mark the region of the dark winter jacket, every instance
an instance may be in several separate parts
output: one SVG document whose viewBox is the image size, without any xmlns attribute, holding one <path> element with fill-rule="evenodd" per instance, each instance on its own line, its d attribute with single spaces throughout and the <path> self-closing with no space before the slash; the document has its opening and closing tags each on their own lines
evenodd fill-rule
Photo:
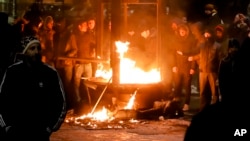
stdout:
<svg viewBox="0 0 250 141">
<path fill-rule="evenodd" d="M 204 21 L 204 28 L 207 29 L 213 29 L 219 24 L 224 24 L 223 21 L 218 14 L 219 13 L 213 13 L 207 17 Z"/>
<path fill-rule="evenodd" d="M 36 69 L 30 69 L 22 60 L 12 65 L 7 69 L 0 87 L 0 115 L 3 117 L 0 120 L 0 126 L 10 126 L 21 131 L 27 131 L 31 134 L 34 132 L 53 131 L 57 131 L 60 127 L 64 120 L 66 113 L 66 108 L 65 95 L 60 78 L 56 70 L 44 64 L 39 65 Z"/>
<path fill-rule="evenodd" d="M 188 61 L 188 57 L 193 55 L 196 54 L 194 49 L 196 44 L 196 41 L 193 36 L 192 36 L 187 33 L 188 35 L 186 37 L 182 37 L 178 36 L 177 35 L 176 40 L 174 44 L 174 62 L 173 60 L 174 67 L 177 67 L 178 69 L 178 71 L 185 72 L 189 74 L 190 69 L 195 69 L 195 62 L 193 61 Z M 177 51 L 183 52 L 182 53 L 182 55 L 177 53 Z"/>
<path fill-rule="evenodd" d="M 75 38 L 77 46 L 77 57 L 82 59 L 86 58 L 90 58 L 88 59 L 94 58 L 95 52 L 95 43 L 91 35 L 87 32 L 83 33 L 80 33 L 76 34 Z"/>
<path fill-rule="evenodd" d="M 216 42 L 215 42 L 212 44 L 204 43 L 204 47 L 203 45 L 200 49 L 200 53 L 193 58 L 196 60 L 198 60 L 199 64 L 199 68 L 200 72 L 211 73 L 218 73 L 220 61 L 220 44 Z"/>
</svg>

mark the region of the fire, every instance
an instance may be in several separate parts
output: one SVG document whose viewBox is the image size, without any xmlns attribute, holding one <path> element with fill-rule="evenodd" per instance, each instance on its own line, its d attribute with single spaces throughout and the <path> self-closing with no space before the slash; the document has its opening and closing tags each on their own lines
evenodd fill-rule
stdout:
<svg viewBox="0 0 250 141">
<path fill-rule="evenodd" d="M 159 69 L 155 68 L 152 68 L 152 69 L 148 71 L 144 71 L 144 70 L 138 67 L 136 67 L 136 62 L 133 60 L 129 58 L 125 58 L 124 55 L 128 50 L 129 42 L 125 42 L 117 41 L 116 43 L 115 41 L 116 48 L 116 52 L 120 53 L 119 54 L 120 62 L 120 83 L 123 84 L 142 84 L 157 83 L 161 81 L 161 77 L 160 74 Z M 96 77 L 101 77 L 105 79 L 111 78 L 112 74 L 112 70 L 111 69 L 107 70 L 103 69 L 103 68 L 102 64 L 99 64 L 99 66 L 96 72 Z"/>
<path fill-rule="evenodd" d="M 128 50 L 128 48 L 129 42 L 122 42 L 118 41 L 115 43 L 117 48 L 116 52 L 120 53 L 119 54 L 120 64 L 120 83 L 123 84 L 147 84 L 156 83 L 160 82 L 161 79 L 159 70 L 157 68 L 153 68 L 149 71 L 145 71 L 140 68 L 136 67 L 136 63 L 134 60 L 127 58 L 124 57 L 124 55 Z M 101 111 L 97 112 L 92 112 L 86 115 L 81 116 L 76 118 L 76 120 L 74 120 L 78 125 L 81 122 L 77 123 L 78 122 L 77 121 L 88 118 L 91 119 L 99 121 L 105 121 L 114 119 L 114 117 L 113 117 L 115 113 L 113 113 L 104 107 Z M 104 65 L 102 64 L 98 64 L 98 66 L 97 70 L 95 74 L 95 77 L 101 78 L 107 80 L 111 80 L 112 76 L 112 70 L 110 69 L 105 69 Z M 129 100 L 127 104 L 123 109 L 133 109 L 135 100 L 136 92 L 137 94 L 138 88 L 134 93 Z"/>
<path fill-rule="evenodd" d="M 66 119 L 65 122 L 69 123 L 70 121 L 74 121 L 74 123 L 79 125 L 80 124 L 82 123 L 80 121 L 85 119 L 89 119 L 102 122 L 107 121 L 112 121 L 114 118 L 114 114 L 116 113 L 113 113 L 106 108 L 104 106 L 101 111 L 87 114 L 88 115 L 83 115 L 79 117 L 74 118 L 74 119 L 71 117 Z M 122 109 L 133 109 L 133 108 L 136 94 L 138 90 L 138 88 L 134 93 L 129 100 L 128 104 Z"/>
<path fill-rule="evenodd" d="M 92 114 L 90 113 L 86 115 L 81 116 L 77 118 L 76 117 L 76 122 L 78 119 L 82 119 L 91 118 L 92 120 L 105 121 L 113 118 L 108 115 L 108 111 L 104 106 L 103 108 L 100 112 L 96 112 Z"/>
<path fill-rule="evenodd" d="M 135 96 L 135 94 L 133 94 L 133 95 L 129 101 L 127 105 L 124 109 L 132 109 L 134 104 Z"/>
<path fill-rule="evenodd" d="M 134 104 L 136 94 L 138 90 L 138 88 L 134 93 L 130 99 L 128 103 L 125 107 L 124 109 L 132 109 Z"/>
<path fill-rule="evenodd" d="M 117 49 L 116 52 L 117 52 L 121 55 L 118 57 L 123 58 L 124 57 L 124 53 L 128 51 L 128 45 L 131 43 L 127 42 L 124 42 L 124 43 L 120 41 L 116 41 L 118 42 L 115 42 L 116 48 Z"/>
</svg>

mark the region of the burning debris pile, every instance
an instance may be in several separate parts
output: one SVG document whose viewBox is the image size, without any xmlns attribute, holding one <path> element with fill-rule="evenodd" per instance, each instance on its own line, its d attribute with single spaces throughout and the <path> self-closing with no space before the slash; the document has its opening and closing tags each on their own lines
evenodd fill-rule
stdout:
<svg viewBox="0 0 250 141">
<path fill-rule="evenodd" d="M 133 129 L 135 124 L 144 122 L 142 121 L 131 119 L 122 119 L 111 117 L 107 119 L 103 120 L 89 117 L 81 116 L 83 117 L 68 117 L 65 122 L 69 124 L 70 125 L 75 126 L 79 126 L 89 130 L 99 130 L 116 129 Z"/>
<path fill-rule="evenodd" d="M 107 108 L 103 107 L 103 109 L 99 112 L 94 112 L 96 106 L 93 108 L 91 113 L 77 117 L 72 114 L 68 113 L 65 122 L 71 125 L 74 125 L 83 127 L 86 129 L 116 129 L 133 128 L 132 124 L 140 122 L 138 120 L 134 120 L 137 116 L 137 111 L 133 109 L 133 104 L 135 99 L 136 91 L 132 96 L 129 101 L 127 105 L 122 109 L 119 109 L 115 99 L 112 99 L 112 105 Z"/>
<path fill-rule="evenodd" d="M 67 115 L 65 122 L 73 126 L 79 126 L 89 130 L 113 129 L 133 129 L 136 125 L 140 124 L 144 124 L 148 119 L 152 119 L 154 120 L 156 119 L 163 120 L 167 118 L 173 119 L 174 118 L 178 118 L 183 116 L 181 112 L 175 107 L 169 105 L 175 105 L 176 103 L 175 102 L 167 101 L 161 101 L 163 102 L 156 101 L 153 108 L 149 109 L 141 110 L 135 110 L 132 108 L 128 108 L 128 104 L 132 107 L 133 105 L 128 103 L 126 107 L 126 108 L 120 109 L 112 109 L 103 107 L 103 108 L 100 112 L 96 112 L 92 114 L 83 115 L 78 117 L 75 116 L 70 114 Z M 130 103 L 134 103 L 131 100 L 133 97 L 130 99 Z"/>
</svg>

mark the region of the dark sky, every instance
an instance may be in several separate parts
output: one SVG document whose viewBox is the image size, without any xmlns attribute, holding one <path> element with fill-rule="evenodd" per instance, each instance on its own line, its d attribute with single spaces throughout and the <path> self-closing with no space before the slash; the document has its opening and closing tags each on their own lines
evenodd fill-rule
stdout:
<svg viewBox="0 0 250 141">
<path fill-rule="evenodd" d="M 190 21 L 195 20 L 196 20 L 203 17 L 204 11 L 204 5 L 208 3 L 213 3 L 217 8 L 219 14 L 225 21 L 232 20 L 232 16 L 233 18 L 235 14 L 239 12 L 246 14 L 246 12 L 247 6 L 250 1 L 250 0 L 163 0 L 163 4 L 167 5 L 169 6 L 172 13 L 179 15 L 186 15 Z"/>
</svg>

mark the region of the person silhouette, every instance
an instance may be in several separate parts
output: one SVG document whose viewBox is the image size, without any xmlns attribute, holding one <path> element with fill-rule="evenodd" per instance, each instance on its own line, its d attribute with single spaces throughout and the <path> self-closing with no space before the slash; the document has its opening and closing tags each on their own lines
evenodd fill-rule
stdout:
<svg viewBox="0 0 250 141">
<path fill-rule="evenodd" d="M 50 135 L 54 132 L 58 130 L 63 122 L 66 115 L 66 102 L 64 90 L 61 80 L 58 73 L 53 67 L 46 64 L 42 62 L 41 57 L 41 46 L 40 42 L 36 37 L 32 36 L 28 36 L 23 38 L 21 42 L 22 46 L 20 49 L 22 56 L 17 62 L 7 68 L 0 86 L 0 127 L 5 130 L 6 137 L 5 137 L 7 141 L 21 140 L 32 141 L 49 141 Z"/>
<path fill-rule="evenodd" d="M 209 141 L 214 140 L 212 141 L 217 141 L 224 140 L 228 138 L 231 140 L 239 141 L 243 141 L 250 140 L 249 133 L 243 134 L 242 129 L 245 131 L 250 131 L 250 127 L 249 120 L 250 117 L 248 113 L 248 107 L 249 99 L 247 98 L 249 93 L 249 83 L 247 83 L 250 78 L 250 66 L 249 52 L 250 39 L 248 36 L 243 42 L 239 49 L 238 54 L 234 60 L 234 72 L 230 74 L 231 78 L 227 80 L 231 83 L 226 82 L 232 86 L 230 89 L 231 93 L 223 93 L 222 98 L 223 100 L 213 105 L 208 106 L 192 117 L 191 123 L 187 129 L 184 137 L 184 141 L 192 141 L 196 140 Z M 221 71 L 222 66 L 219 71 Z"/>
</svg>

